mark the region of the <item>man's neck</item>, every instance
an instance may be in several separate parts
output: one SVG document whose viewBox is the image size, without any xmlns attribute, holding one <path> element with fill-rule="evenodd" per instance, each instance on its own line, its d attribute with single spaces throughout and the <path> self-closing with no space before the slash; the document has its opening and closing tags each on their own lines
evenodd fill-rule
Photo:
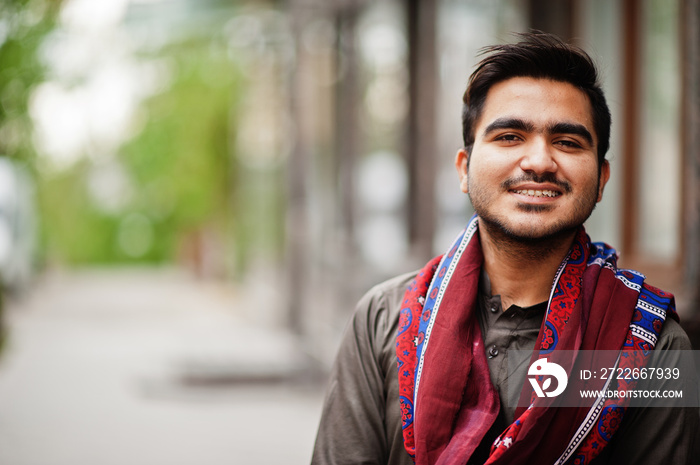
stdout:
<svg viewBox="0 0 700 465">
<path fill-rule="evenodd" d="M 521 307 L 528 307 L 547 300 L 550 294 L 551 288 L 557 269 L 568 253 L 577 231 L 570 231 L 556 237 L 549 238 L 545 241 L 535 242 L 522 242 L 510 239 L 497 234 L 491 234 L 486 227 L 482 224 L 479 229 L 480 238 L 484 256 L 484 265 L 490 279 L 492 295 L 500 295 L 503 310 L 508 309 L 512 304 Z"/>
</svg>

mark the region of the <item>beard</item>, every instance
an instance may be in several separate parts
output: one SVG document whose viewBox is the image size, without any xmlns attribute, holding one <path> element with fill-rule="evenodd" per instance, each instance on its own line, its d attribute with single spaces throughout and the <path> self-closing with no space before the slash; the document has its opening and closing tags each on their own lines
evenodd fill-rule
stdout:
<svg viewBox="0 0 700 465">
<path fill-rule="evenodd" d="M 497 211 L 493 204 L 493 199 L 521 183 L 529 182 L 554 184 L 561 189 L 564 195 L 571 194 L 572 188 L 568 182 L 557 180 L 555 174 L 547 174 L 540 176 L 531 173 L 527 173 L 522 176 L 504 181 L 495 193 L 469 179 L 469 197 L 482 226 L 486 228 L 496 244 L 511 246 L 516 246 L 520 249 L 539 249 L 538 255 L 552 249 L 562 242 L 569 240 L 590 216 L 597 203 L 600 180 L 576 197 L 569 209 L 552 222 L 531 221 L 526 224 L 520 224 L 505 212 Z M 535 215 L 551 211 L 556 207 L 549 205 L 536 205 L 521 203 L 516 207 L 519 212 Z"/>
</svg>

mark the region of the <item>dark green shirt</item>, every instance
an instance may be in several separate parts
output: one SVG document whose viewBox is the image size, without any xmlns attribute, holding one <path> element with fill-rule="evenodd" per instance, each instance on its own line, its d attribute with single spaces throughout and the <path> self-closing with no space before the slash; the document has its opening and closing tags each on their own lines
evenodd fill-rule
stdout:
<svg viewBox="0 0 700 465">
<path fill-rule="evenodd" d="M 404 450 L 398 396 L 399 392 L 395 350 L 396 336 L 404 292 L 416 273 L 412 273 L 390 280 L 373 288 L 360 301 L 343 338 L 330 378 L 312 461 L 314 465 L 353 464 L 412 465 L 413 461 Z M 684 408 L 636 408 L 628 410 L 616 435 L 594 464 L 685 464 L 698 463 L 693 448 L 698 442 L 698 428 L 700 421 L 698 409 Z M 529 358 L 524 360 L 518 374 L 508 374 L 508 356 L 516 354 L 515 350 L 533 350 L 547 303 L 527 308 L 512 307 L 503 313 L 498 296 L 489 296 L 487 284 L 481 280 L 479 318 L 487 352 L 494 346 L 497 353 L 488 359 L 492 381 L 498 390 L 504 405 L 494 426 L 475 453 L 470 463 L 482 463 L 492 441 L 513 419 L 514 409 L 506 406 L 516 404 L 504 398 L 506 381 L 523 384 Z M 678 323 L 667 318 L 657 345 L 657 350 L 690 349 L 689 339 Z"/>
</svg>

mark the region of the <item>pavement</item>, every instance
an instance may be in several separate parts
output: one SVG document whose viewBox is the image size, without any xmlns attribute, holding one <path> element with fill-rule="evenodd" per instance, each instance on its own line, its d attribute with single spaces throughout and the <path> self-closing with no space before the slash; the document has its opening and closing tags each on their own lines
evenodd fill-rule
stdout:
<svg viewBox="0 0 700 465">
<path fill-rule="evenodd" d="M 5 320 L 10 335 L 0 359 L 0 463 L 7 465 L 84 465 L 301 464 L 309 463 L 323 396 L 323 379 L 311 375 L 296 338 L 278 326 L 256 324 L 240 310 L 245 298 L 229 286 L 199 281 L 183 272 L 170 269 L 99 269 L 53 273 L 40 277 L 25 297 L 6 301 Z"/>
</svg>

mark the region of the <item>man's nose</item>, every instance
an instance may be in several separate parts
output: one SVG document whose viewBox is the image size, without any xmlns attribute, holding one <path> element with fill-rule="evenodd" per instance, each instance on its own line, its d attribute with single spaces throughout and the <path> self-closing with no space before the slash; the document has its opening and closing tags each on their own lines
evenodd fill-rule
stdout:
<svg viewBox="0 0 700 465">
<path fill-rule="evenodd" d="M 524 152 L 520 161 L 520 166 L 522 170 L 538 173 L 554 172 L 557 170 L 557 166 L 553 151 L 554 149 L 547 141 L 537 138 L 524 146 Z"/>
</svg>

